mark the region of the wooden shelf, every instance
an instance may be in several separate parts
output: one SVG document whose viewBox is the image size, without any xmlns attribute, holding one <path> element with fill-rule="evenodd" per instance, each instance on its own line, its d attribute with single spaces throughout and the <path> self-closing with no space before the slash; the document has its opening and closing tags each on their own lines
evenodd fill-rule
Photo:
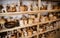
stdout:
<svg viewBox="0 0 60 38">
<path fill-rule="evenodd" d="M 28 38 L 38 35 L 36 32 L 35 34 L 33 34 L 30 36 L 25 36 L 19 38 Z"/>
<path fill-rule="evenodd" d="M 34 34 L 30 36 L 26 36 L 25 38 L 33 37 L 34 36 L 38 35 L 49 32 L 55 30 L 59 29 L 60 28 L 56 28 L 54 29 L 42 32 L 39 32 Z"/>
<path fill-rule="evenodd" d="M 47 33 L 48 32 L 59 29 L 60 28 L 57 28 L 50 30 L 38 33 L 39 34 Z"/>
<path fill-rule="evenodd" d="M 60 20 L 60 19 L 55 20 L 42 23 L 40 21 L 39 23 L 29 24 L 25 25 L 22 27 L 21 26 L 12 28 L 10 29 L 4 29 L 0 30 L 0 34 L 2 32 L 10 31 L 22 28 L 28 27 L 36 26 L 40 24 L 50 23 L 55 21 Z"/>
<path fill-rule="evenodd" d="M 34 11 L 30 11 L 18 12 L 10 12 L 4 13 L 0 13 L 0 16 L 8 16 L 15 15 L 26 14 L 34 14 L 39 13 L 50 12 L 56 12 L 60 11 L 60 9 L 55 9 L 57 10 L 46 10 Z"/>
<path fill-rule="evenodd" d="M 14 30 L 27 27 L 34 26 L 37 24 L 32 25 L 28 25 L 28 23 L 26 27 L 25 24 L 22 28 L 21 26 L 8 29 L 5 29 L 3 30 L 4 29 L 0 30 L 0 32 L 2 32 L 10 31 Z"/>
<path fill-rule="evenodd" d="M 47 21 L 47 22 L 38 22 L 38 23 L 26 24 L 26 25 L 18 26 L 18 27 L 10 28 L 10 29 L 4 28 L 4 29 L 0 30 L 0 34 L 1 32 L 13 31 L 13 30 L 21 29 L 21 28 L 26 28 L 26 27 L 33 27 L 33 26 L 37 26 L 36 30 L 37 29 L 37 33 L 35 33 L 30 36 L 26 36 L 26 37 L 23 36 L 23 37 L 20 38 L 30 38 L 30 37 L 37 36 L 37 38 L 39 37 L 40 34 L 46 33 L 51 31 L 59 29 L 59 27 L 58 28 L 55 28 L 51 30 L 47 30 L 43 32 L 39 32 L 40 29 L 39 29 L 39 27 L 41 24 L 46 24 L 46 23 L 49 23 L 49 24 L 55 21 L 59 20 L 60 23 L 60 19 L 52 20 L 52 21 Z M 41 4 L 43 2 L 41 0 L 37 0 L 37 2 L 36 2 L 39 8 L 38 8 L 39 10 L 38 11 L 23 11 L 23 12 L 6 12 L 6 13 L 0 13 L 0 16 L 14 16 L 14 15 L 20 15 L 20 14 L 37 14 L 38 20 L 40 18 L 40 15 L 41 13 L 45 13 L 48 12 L 48 13 L 53 12 L 54 13 L 54 12 L 59 12 L 60 11 L 60 9 L 56 9 L 54 10 L 53 8 L 52 10 L 40 10 Z M 17 4 L 18 6 L 17 6 L 19 8 L 20 4 L 21 1 L 23 3 L 24 0 L 22 1 L 20 0 L 17 1 L 18 3 Z M 27 0 L 24 1 L 29 2 Z M 31 5 L 33 1 L 31 2 Z M 2 36 L 1 38 L 3 38 Z M 59 14 L 60 15 L 60 14 Z M 18 35 L 17 35 L 18 36 Z M 18 38 L 18 37 L 17 37 Z"/>
</svg>

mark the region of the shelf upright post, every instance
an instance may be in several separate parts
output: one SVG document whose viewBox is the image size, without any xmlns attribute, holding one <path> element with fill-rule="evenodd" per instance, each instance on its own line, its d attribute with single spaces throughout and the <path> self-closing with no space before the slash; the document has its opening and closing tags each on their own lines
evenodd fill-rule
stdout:
<svg viewBox="0 0 60 38">
<path fill-rule="evenodd" d="M 18 0 L 17 12 L 19 12 L 20 2 L 20 0 Z"/>
<path fill-rule="evenodd" d="M 40 11 L 41 4 L 41 0 L 38 0 L 38 5 Z"/>
<path fill-rule="evenodd" d="M 40 12 L 41 3 L 41 0 L 38 0 L 38 6 Z M 39 16 L 36 18 L 40 19 L 40 13 L 36 14 Z M 39 32 L 39 25 L 37 25 L 37 32 Z M 39 38 L 39 35 L 37 35 L 37 38 Z"/>
</svg>

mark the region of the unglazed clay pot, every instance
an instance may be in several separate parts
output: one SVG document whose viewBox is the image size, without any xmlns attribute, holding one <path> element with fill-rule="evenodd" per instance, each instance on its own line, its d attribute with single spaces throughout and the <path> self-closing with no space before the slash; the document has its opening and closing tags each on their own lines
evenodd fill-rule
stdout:
<svg viewBox="0 0 60 38">
<path fill-rule="evenodd" d="M 5 24 L 5 22 L 6 22 L 4 18 L 1 18 L 0 20 L 0 24 Z"/>
<path fill-rule="evenodd" d="M 16 5 L 12 4 L 9 6 L 7 6 L 7 12 L 16 12 Z"/>
<path fill-rule="evenodd" d="M 28 9 L 29 8 L 25 5 L 21 5 L 23 6 L 20 6 L 20 11 L 27 11 Z"/>
<path fill-rule="evenodd" d="M 29 17 L 28 24 L 32 24 L 34 21 L 31 17 L 30 19 Z"/>
<path fill-rule="evenodd" d="M 28 30 L 28 36 L 31 36 L 32 35 L 32 31 L 30 30 Z"/>
<path fill-rule="evenodd" d="M 10 38 L 16 38 L 18 37 L 14 34 L 10 36 L 12 37 Z"/>
<path fill-rule="evenodd" d="M 55 6 L 54 4 L 53 9 L 59 9 L 59 8 L 56 4 Z"/>
<path fill-rule="evenodd" d="M 3 29 L 6 22 L 6 20 L 2 18 L 0 20 L 0 29 Z"/>
<path fill-rule="evenodd" d="M 44 5 L 39 9 L 43 10 L 47 10 L 47 6 L 44 6 Z"/>
</svg>

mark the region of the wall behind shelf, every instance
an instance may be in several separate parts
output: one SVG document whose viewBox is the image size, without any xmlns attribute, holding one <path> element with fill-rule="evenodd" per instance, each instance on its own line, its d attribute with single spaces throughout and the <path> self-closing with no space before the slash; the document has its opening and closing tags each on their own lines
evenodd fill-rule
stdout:
<svg viewBox="0 0 60 38">
<path fill-rule="evenodd" d="M 10 4 L 14 3 L 17 4 L 18 2 L 18 0 L 0 0 L 1 3 L 0 4 Z"/>
<path fill-rule="evenodd" d="M 0 0 L 0 4 L 12 4 L 13 3 L 18 4 L 18 0 Z M 25 4 L 33 2 L 30 0 L 23 0 L 24 5 Z M 45 3 L 45 1 L 42 1 L 42 3 Z M 56 2 L 51 3 L 54 4 L 56 4 Z"/>
</svg>

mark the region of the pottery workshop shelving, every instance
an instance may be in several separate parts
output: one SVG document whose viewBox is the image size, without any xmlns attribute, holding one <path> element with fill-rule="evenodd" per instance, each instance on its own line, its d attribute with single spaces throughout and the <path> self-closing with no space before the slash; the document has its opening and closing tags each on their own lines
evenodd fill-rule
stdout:
<svg viewBox="0 0 60 38">
<path fill-rule="evenodd" d="M 9 0 L 0 0 L 1 4 L 0 5 L 0 38 L 48 38 L 48 36 L 52 37 L 50 36 L 56 33 L 54 32 L 58 32 L 56 31 L 60 29 L 60 8 L 58 4 L 57 6 L 57 2 L 47 1 L 43 1 L 42 3 L 42 0 L 15 0 L 17 1 Z"/>
</svg>

